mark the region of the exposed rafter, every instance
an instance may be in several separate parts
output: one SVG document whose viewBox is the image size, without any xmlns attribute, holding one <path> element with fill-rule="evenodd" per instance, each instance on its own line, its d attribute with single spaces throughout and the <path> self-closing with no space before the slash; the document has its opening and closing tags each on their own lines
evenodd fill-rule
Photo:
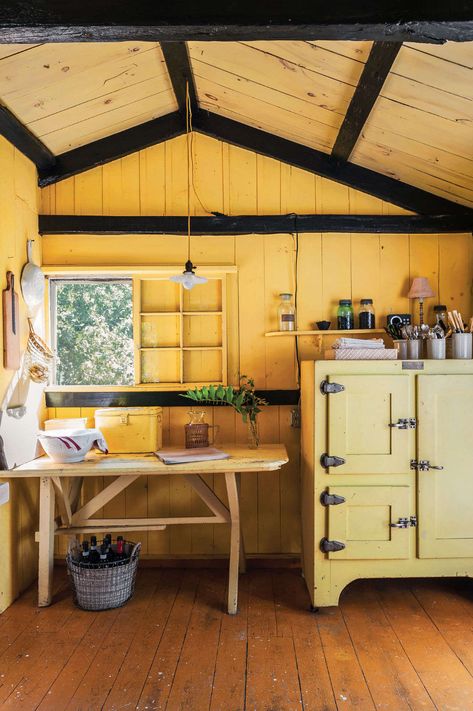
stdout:
<svg viewBox="0 0 473 711">
<path fill-rule="evenodd" d="M 4 137 L 35 164 L 39 170 L 45 170 L 50 169 L 54 166 L 55 158 L 54 154 L 25 126 L 18 119 L 7 107 L 0 105 L 0 134 Z"/>
<path fill-rule="evenodd" d="M 186 83 L 188 83 L 189 89 L 189 95 L 192 112 L 196 111 L 198 107 L 197 100 L 197 96 L 186 42 L 162 42 L 161 47 L 174 92 L 179 109 L 184 115 L 186 108 Z"/>
<path fill-rule="evenodd" d="M 473 231 L 473 212 L 460 215 L 337 215 L 328 214 L 304 215 L 256 215 L 230 216 L 222 215 L 193 217 L 191 223 L 192 234 L 200 235 L 274 234 L 300 232 L 305 233 L 360 233 L 415 234 L 461 233 Z M 187 218 L 183 216 L 100 216 L 68 215 L 39 215 L 39 232 L 43 235 L 62 235 L 91 234 L 99 236 L 112 235 L 146 234 L 153 235 L 157 234 L 180 235 L 187 234 Z"/>
<path fill-rule="evenodd" d="M 402 45 L 391 42 L 375 42 L 372 47 L 367 61 L 364 68 L 332 150 L 332 155 L 341 160 L 348 160 L 351 154 L 382 88 Z"/>
<path fill-rule="evenodd" d="M 125 130 L 64 153 L 57 155 L 55 164 L 52 168 L 39 171 L 39 185 L 42 187 L 130 154 L 140 150 L 165 141 L 182 134 L 185 129 L 180 112 L 177 111 Z"/>
<path fill-rule="evenodd" d="M 111 4 L 109 0 L 69 0 L 65 2 L 46 2 L 42 0 L 3 0 L 0 9 L 0 42 L 9 43 L 68 42 L 75 41 L 147 41 L 302 39 L 415 41 L 422 42 L 466 41 L 473 39 L 473 10 L 470 2 L 455 3 L 402 0 L 386 3 L 375 0 L 366 0 L 361 4 L 346 0 L 330 3 L 320 0 L 293 0 L 289 3 L 276 3 L 272 0 L 241 0 L 237 3 L 223 3 L 216 0 L 182 0 L 178 3 L 150 2 L 146 0 L 136 0 Z"/>
<path fill-rule="evenodd" d="M 473 214 L 473 210 L 410 185 L 355 164 L 339 160 L 333 156 L 267 132 L 210 112 L 199 111 L 193 118 L 193 128 L 207 135 L 292 165 L 359 190 L 406 209 L 422 214 L 456 214 L 468 212 Z"/>
</svg>

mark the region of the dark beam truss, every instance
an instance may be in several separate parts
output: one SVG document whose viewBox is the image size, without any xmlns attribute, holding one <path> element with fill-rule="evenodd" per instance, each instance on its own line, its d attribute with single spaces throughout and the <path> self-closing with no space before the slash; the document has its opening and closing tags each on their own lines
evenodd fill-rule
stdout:
<svg viewBox="0 0 473 711">
<path fill-rule="evenodd" d="M 194 129 L 212 137 L 275 159 L 367 193 L 408 210 L 423 214 L 455 214 L 469 212 L 473 215 L 473 210 L 410 185 L 355 164 L 340 160 L 330 155 L 264 131 L 216 114 L 200 111 L 193 119 Z"/>
<path fill-rule="evenodd" d="M 191 230 L 193 235 L 219 235 L 301 233 L 377 233 L 398 234 L 461 233 L 473 231 L 473 211 L 465 214 L 449 215 L 395 215 L 391 216 L 365 215 L 260 215 L 228 216 L 219 214 L 212 216 L 193 217 L 191 221 Z M 65 235 L 90 234 L 99 236 L 147 234 L 152 235 L 185 235 L 187 231 L 187 218 L 183 216 L 100 216 L 68 215 L 39 215 L 39 232 L 43 235 Z"/>
<path fill-rule="evenodd" d="M 184 133 L 185 129 L 180 111 L 176 111 L 125 130 L 64 153 L 58 155 L 52 168 L 39 171 L 39 186 L 43 187 L 106 163 L 118 159 L 135 152 L 168 140 Z"/>
<path fill-rule="evenodd" d="M 332 155 L 341 160 L 349 160 L 351 154 L 383 86 L 402 45 L 391 42 L 375 42 L 373 45 L 357 86 L 352 98 L 336 140 L 332 150 Z"/>
<path fill-rule="evenodd" d="M 22 153 L 34 163 L 39 170 L 48 170 L 52 169 L 55 163 L 55 156 L 34 134 L 29 131 L 7 107 L 0 105 L 0 134 L 18 149 Z"/>
<path fill-rule="evenodd" d="M 189 92 L 190 104 L 192 112 L 196 111 L 198 107 L 197 100 L 197 95 L 186 42 L 162 42 L 161 47 L 176 99 L 180 111 L 185 114 L 186 108 L 186 82 L 189 87 Z"/>
</svg>

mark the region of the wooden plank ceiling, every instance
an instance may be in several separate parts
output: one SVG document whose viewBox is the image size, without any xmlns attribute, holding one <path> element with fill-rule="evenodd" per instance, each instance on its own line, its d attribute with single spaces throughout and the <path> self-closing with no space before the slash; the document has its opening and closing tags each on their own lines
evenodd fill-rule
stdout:
<svg viewBox="0 0 473 711">
<path fill-rule="evenodd" d="M 30 45 L 5 45 L 0 47 L 0 99 L 14 114 L 56 154 L 61 153 L 174 111 L 177 107 L 159 44 L 142 42 L 81 43 Z"/>
<path fill-rule="evenodd" d="M 0 100 L 57 155 L 178 109 L 160 46 L 150 42 L 112 42 L 0 46 Z M 322 41 L 272 41 L 240 42 L 189 42 L 188 47 L 199 107 L 330 154 L 371 49 L 372 42 Z M 473 42 L 449 43 L 443 45 L 403 44 L 351 155 L 351 162 L 473 208 Z"/>
</svg>

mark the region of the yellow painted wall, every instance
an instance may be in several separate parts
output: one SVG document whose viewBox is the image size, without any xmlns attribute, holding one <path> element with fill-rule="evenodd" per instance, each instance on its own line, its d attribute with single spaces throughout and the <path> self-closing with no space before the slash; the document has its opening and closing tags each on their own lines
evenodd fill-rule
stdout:
<svg viewBox="0 0 473 711">
<path fill-rule="evenodd" d="M 41 263 L 40 239 L 37 232 L 38 194 L 36 170 L 33 164 L 4 139 L 0 137 L 0 275 L 1 289 L 6 288 L 6 270 L 13 271 L 17 280 L 16 290 L 20 293 L 19 282 L 22 267 L 26 260 L 26 239 L 35 239 L 34 256 L 37 264 Z M 20 591 L 29 585 L 36 575 L 37 546 L 34 542 L 34 533 L 37 528 L 37 516 L 38 480 L 11 482 L 11 502 L 0 507 L 0 612 L 8 606 Z M 18 374 L 3 368 L 3 361 L 0 361 L 0 434 L 4 439 L 9 467 L 34 456 L 38 420 L 37 409 L 42 400 L 40 386 L 20 385 L 20 393 L 16 386 Z M 17 404 L 17 396 L 26 397 L 27 415 L 20 420 L 13 420 L 3 411 L 8 405 Z M 24 303 L 20 294 L 20 322 L 22 349 L 26 344 L 28 330 Z M 3 341 L 3 332 L 0 328 L 0 341 Z"/>
<path fill-rule="evenodd" d="M 389 311 L 411 311 L 406 295 L 413 275 L 427 275 L 437 296 L 426 304 L 429 318 L 438 299 L 461 310 L 464 316 L 471 314 L 472 235 L 408 235 L 300 234 L 298 268 L 298 326 L 305 329 L 324 317 L 334 320 L 338 298 L 373 297 L 379 323 Z M 345 214 L 402 214 L 403 210 L 356 191 L 283 164 L 197 134 L 193 138 L 194 183 L 197 195 L 194 199 L 194 214 L 207 214 L 212 211 L 233 214 L 333 213 Z M 239 351 L 241 372 L 255 377 L 257 388 L 290 389 L 298 385 L 294 339 L 264 337 L 264 332 L 277 329 L 277 295 L 282 291 L 294 291 L 297 237 L 292 235 L 245 236 L 193 238 L 192 256 L 196 264 L 235 264 L 238 268 L 239 312 Z M 186 214 L 185 139 L 179 138 L 42 189 L 42 212 L 56 214 L 140 215 Z M 287 443 L 292 463 L 279 472 L 246 477 L 242 485 L 243 523 L 249 553 L 286 553 L 299 551 L 299 431 L 290 428 L 290 407 L 271 407 L 260 417 L 263 440 Z M 44 236 L 42 257 L 45 265 L 101 265 L 174 264 L 186 261 L 184 237 L 139 235 L 100 237 L 92 236 Z M 113 514 L 198 513 L 198 503 L 185 483 L 139 481 L 113 506 Z M 215 553 L 227 550 L 226 539 L 203 527 L 177 527 L 164 532 L 150 533 L 146 543 L 149 554 Z M 231 412 L 222 409 L 208 414 L 211 421 L 222 425 L 222 439 L 244 439 L 244 431 Z M 186 408 L 176 408 L 165 412 L 165 442 L 182 442 Z M 300 339 L 300 356 L 311 359 L 319 354 L 317 340 L 311 337 Z"/>
</svg>

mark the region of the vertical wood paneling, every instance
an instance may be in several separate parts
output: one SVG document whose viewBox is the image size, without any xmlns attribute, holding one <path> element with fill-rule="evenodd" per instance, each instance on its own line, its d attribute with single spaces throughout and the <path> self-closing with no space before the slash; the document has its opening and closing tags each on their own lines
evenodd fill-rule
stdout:
<svg viewBox="0 0 473 711">
<path fill-rule="evenodd" d="M 298 283 L 298 325 L 309 329 L 316 320 L 327 318 L 335 324 L 338 299 L 353 298 L 356 311 L 360 297 L 373 297 L 378 324 L 383 326 L 385 314 L 394 311 L 410 312 L 412 305 L 406 297 L 412 276 L 427 275 L 440 301 L 461 309 L 465 317 L 471 310 L 472 235 L 392 235 L 300 234 L 299 238 Z M 197 264 L 237 264 L 238 274 L 228 279 L 236 284 L 228 312 L 230 381 L 237 382 L 238 372 L 253 376 L 259 388 L 293 388 L 296 384 L 295 342 L 291 339 L 265 339 L 264 332 L 277 328 L 278 293 L 295 289 L 295 237 L 288 235 L 260 236 L 246 235 L 233 237 L 194 237 L 191 252 Z M 196 134 L 191 145 L 194 170 L 192 209 L 196 215 L 215 210 L 227 214 L 345 213 L 402 214 L 406 211 L 349 188 L 233 146 Z M 186 214 L 186 138 L 181 137 L 42 190 L 43 211 L 60 214 Z M 242 523 L 247 551 L 251 553 L 294 553 L 300 549 L 299 494 L 299 430 L 291 428 L 291 407 L 272 407 L 261 418 L 262 441 L 283 441 L 287 446 L 291 462 L 278 473 L 242 476 L 241 486 Z M 179 263 L 185 259 L 186 245 L 183 237 L 145 236 L 96 238 L 51 236 L 43 238 L 44 263 L 149 264 Z M 203 514 L 206 510 L 187 484 L 171 476 L 140 481 L 105 507 L 104 515 L 147 515 L 154 516 Z M 148 555 L 227 554 L 229 536 L 225 526 L 206 526 L 178 526 L 147 534 Z M 229 407 L 209 410 L 208 421 L 220 426 L 219 442 L 247 441 L 247 428 Z M 183 444 L 186 407 L 164 410 L 163 436 L 165 444 Z M 320 357 L 318 338 L 299 338 L 300 358 Z M 214 476 L 213 487 L 219 497 L 226 502 L 224 481 Z M 429 315 L 437 297 L 425 303 Z M 94 491 L 103 483 L 88 484 Z M 56 415 L 72 416 L 60 409 Z"/>
<path fill-rule="evenodd" d="M 324 311 L 323 318 L 332 322 L 332 328 L 335 327 L 338 301 L 342 299 L 350 298 L 352 290 L 351 275 L 351 236 L 347 234 L 322 235 L 322 267 Z"/>
<path fill-rule="evenodd" d="M 434 293 L 434 297 L 426 300 L 424 304 L 424 318 L 426 322 L 435 322 L 433 307 L 438 302 L 439 286 L 439 239 L 439 235 L 410 235 L 409 239 L 410 257 L 410 279 L 419 276 L 427 277 Z M 411 312 L 418 317 L 418 301 L 411 301 Z"/>
</svg>

